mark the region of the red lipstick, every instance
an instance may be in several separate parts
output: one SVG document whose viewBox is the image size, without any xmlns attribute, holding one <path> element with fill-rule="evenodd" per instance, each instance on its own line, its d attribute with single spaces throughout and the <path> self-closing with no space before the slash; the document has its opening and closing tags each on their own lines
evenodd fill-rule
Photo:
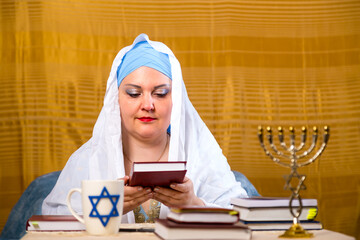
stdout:
<svg viewBox="0 0 360 240">
<path fill-rule="evenodd" d="M 137 119 L 143 122 L 150 122 L 155 120 L 155 118 L 147 117 L 142 117 Z"/>
</svg>

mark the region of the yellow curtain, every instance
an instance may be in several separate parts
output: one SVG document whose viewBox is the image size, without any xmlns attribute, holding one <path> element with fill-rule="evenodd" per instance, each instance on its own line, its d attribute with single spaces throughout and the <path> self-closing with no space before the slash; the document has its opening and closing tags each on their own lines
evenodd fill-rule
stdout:
<svg viewBox="0 0 360 240">
<path fill-rule="evenodd" d="M 281 175 L 289 174 L 289 170 L 276 165 L 265 155 L 257 141 L 257 125 L 308 127 L 329 125 L 331 129 L 330 141 L 323 155 L 312 165 L 300 169 L 300 173 L 307 174 L 307 190 L 302 192 L 302 197 L 313 197 L 319 200 L 319 217 L 325 228 L 355 236 L 360 238 L 360 146 L 360 2 L 356 0 L 334 0 L 231 1 L 210 0 L 126 1 L 54 0 L 48 1 L 26 0 L 2 0 L 0 4 L 0 81 L 0 228 L 1 230 L 12 207 L 32 180 L 45 173 L 62 169 L 71 154 L 90 138 L 93 125 L 101 107 L 107 79 L 112 62 L 119 49 L 130 44 L 139 33 L 147 33 L 151 39 L 164 42 L 172 49 L 181 63 L 184 77 L 190 99 L 220 144 L 232 168 L 245 173 L 263 196 L 289 196 L 291 192 L 283 190 L 285 181 Z"/>
</svg>

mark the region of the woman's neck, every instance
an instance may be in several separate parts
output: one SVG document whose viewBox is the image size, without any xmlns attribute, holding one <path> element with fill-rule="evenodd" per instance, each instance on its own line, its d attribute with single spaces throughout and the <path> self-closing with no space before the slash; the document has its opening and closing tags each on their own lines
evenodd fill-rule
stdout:
<svg viewBox="0 0 360 240">
<path fill-rule="evenodd" d="M 144 142 L 127 134 L 123 134 L 122 140 L 123 148 L 124 159 L 125 163 L 130 164 L 130 166 L 133 162 L 160 161 L 167 161 L 168 157 L 168 151 L 169 147 L 170 137 L 167 133 L 165 133 L 153 141 L 148 141 Z"/>
</svg>

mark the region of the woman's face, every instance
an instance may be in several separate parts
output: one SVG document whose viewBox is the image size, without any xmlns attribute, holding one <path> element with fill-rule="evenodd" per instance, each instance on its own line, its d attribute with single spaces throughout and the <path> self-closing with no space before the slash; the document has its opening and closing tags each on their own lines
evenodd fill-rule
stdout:
<svg viewBox="0 0 360 240">
<path fill-rule="evenodd" d="M 172 107 L 171 86 L 172 82 L 170 78 L 156 70 L 155 69 L 143 66 L 135 70 L 124 78 L 119 87 L 119 102 L 123 134 L 128 134 L 137 138 L 147 140 L 155 138 L 165 133 L 170 123 L 171 111 Z"/>
</svg>

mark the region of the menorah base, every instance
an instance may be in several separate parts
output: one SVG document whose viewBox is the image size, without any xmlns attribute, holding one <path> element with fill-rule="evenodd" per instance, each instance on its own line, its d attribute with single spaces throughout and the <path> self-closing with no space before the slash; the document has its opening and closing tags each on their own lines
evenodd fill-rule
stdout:
<svg viewBox="0 0 360 240">
<path fill-rule="evenodd" d="M 299 224 L 293 224 L 289 229 L 285 231 L 286 232 L 278 237 L 281 238 L 311 238 L 313 237 L 313 233 L 310 233 L 303 229 L 301 225 Z"/>
</svg>

